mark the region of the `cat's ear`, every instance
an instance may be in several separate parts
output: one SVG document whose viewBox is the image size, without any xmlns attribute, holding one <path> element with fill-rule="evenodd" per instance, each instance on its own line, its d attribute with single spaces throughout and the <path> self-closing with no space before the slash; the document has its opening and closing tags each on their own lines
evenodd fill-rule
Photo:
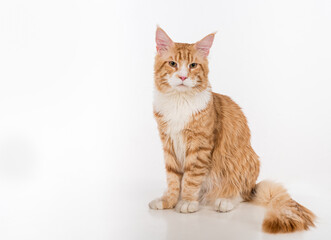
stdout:
<svg viewBox="0 0 331 240">
<path fill-rule="evenodd" d="M 157 27 L 156 34 L 156 48 L 158 53 L 161 54 L 164 52 L 165 52 L 171 48 L 174 43 L 171 39 L 165 32 L 164 30 L 159 27 Z"/>
<path fill-rule="evenodd" d="M 216 33 L 213 33 L 208 35 L 196 43 L 195 44 L 196 49 L 201 53 L 203 57 L 207 57 L 209 54 L 210 49 L 213 43 L 214 37 Z"/>
</svg>

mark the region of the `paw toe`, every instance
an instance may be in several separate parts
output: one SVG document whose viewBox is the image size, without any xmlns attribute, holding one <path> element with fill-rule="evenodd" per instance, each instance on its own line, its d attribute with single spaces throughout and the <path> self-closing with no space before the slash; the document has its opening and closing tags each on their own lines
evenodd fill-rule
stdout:
<svg viewBox="0 0 331 240">
<path fill-rule="evenodd" d="M 156 199 L 154 200 L 149 203 L 149 207 L 152 209 L 159 210 L 163 209 L 163 201 L 160 199 Z"/>
<path fill-rule="evenodd" d="M 182 213 L 192 213 L 197 211 L 199 207 L 199 202 L 197 201 L 189 201 L 181 200 L 176 206 L 176 211 Z"/>
<path fill-rule="evenodd" d="M 222 198 L 220 198 L 215 201 L 214 209 L 217 211 L 224 212 L 226 212 L 231 211 L 235 206 L 230 199 Z"/>
</svg>

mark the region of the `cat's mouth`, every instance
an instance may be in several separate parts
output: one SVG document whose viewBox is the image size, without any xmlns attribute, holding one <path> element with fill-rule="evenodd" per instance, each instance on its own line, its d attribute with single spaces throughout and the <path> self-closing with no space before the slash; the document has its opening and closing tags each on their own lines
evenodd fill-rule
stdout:
<svg viewBox="0 0 331 240">
<path fill-rule="evenodd" d="M 184 84 L 184 83 L 182 83 L 178 85 L 177 84 L 176 89 L 179 91 L 187 91 L 190 87 Z"/>
</svg>

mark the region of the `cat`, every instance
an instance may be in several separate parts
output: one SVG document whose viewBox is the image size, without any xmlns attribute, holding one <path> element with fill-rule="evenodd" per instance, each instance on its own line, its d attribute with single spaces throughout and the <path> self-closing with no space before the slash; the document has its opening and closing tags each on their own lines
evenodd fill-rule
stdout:
<svg viewBox="0 0 331 240">
<path fill-rule="evenodd" d="M 223 212 L 230 211 L 243 201 L 250 201 L 268 207 L 262 226 L 263 231 L 270 233 L 283 233 L 309 229 L 314 226 L 315 215 L 309 210 L 292 199 L 282 185 L 269 181 L 263 181 L 256 184 L 260 168 L 259 158 L 252 148 L 250 142 L 250 131 L 245 117 L 241 109 L 232 99 L 227 96 L 212 92 L 210 83 L 208 79 L 208 55 L 214 39 L 215 33 L 210 34 L 194 44 L 180 43 L 173 42 L 161 27 L 157 27 L 156 34 L 156 45 L 157 53 L 155 57 L 154 74 L 155 91 L 154 96 L 154 113 L 163 147 L 167 180 L 167 189 L 162 197 L 149 202 L 150 209 L 169 209 L 173 208 L 182 213 L 192 213 L 198 210 L 200 204 L 211 204 L 216 211 Z"/>
</svg>

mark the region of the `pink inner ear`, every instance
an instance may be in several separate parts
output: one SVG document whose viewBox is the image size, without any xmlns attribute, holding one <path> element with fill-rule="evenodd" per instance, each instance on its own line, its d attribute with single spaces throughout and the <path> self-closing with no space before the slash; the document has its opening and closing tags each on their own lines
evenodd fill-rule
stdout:
<svg viewBox="0 0 331 240">
<path fill-rule="evenodd" d="M 159 53 L 167 50 L 172 46 L 173 42 L 170 38 L 162 29 L 158 27 L 156 31 L 156 48 Z"/>
<path fill-rule="evenodd" d="M 211 47 L 213 43 L 214 37 L 215 34 L 210 34 L 208 35 L 204 38 L 198 42 L 196 43 L 196 47 L 203 55 L 203 56 L 207 57 L 209 53 Z"/>
</svg>

